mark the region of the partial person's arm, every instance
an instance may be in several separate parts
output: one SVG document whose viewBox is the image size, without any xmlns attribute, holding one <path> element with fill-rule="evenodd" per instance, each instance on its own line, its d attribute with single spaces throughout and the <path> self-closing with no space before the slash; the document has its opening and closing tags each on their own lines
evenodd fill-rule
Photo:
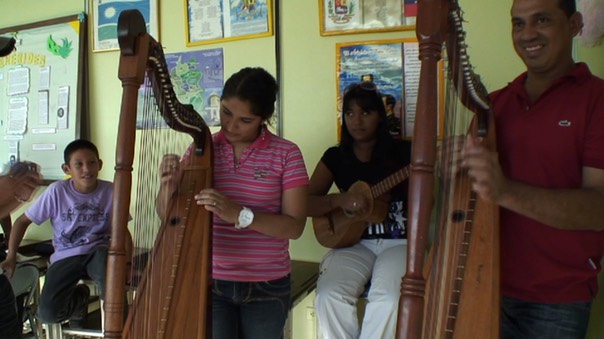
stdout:
<svg viewBox="0 0 604 339">
<path fill-rule="evenodd" d="M 510 210 L 555 228 L 571 230 L 604 230 L 604 170 L 588 167 L 583 167 L 583 178 L 582 187 L 578 189 L 550 189 L 533 186 L 506 178 L 503 174 L 498 159 L 497 153 L 489 151 L 473 142 L 470 137 L 465 147 L 463 165 L 469 169 L 468 173 L 473 179 L 472 188 L 484 199 L 490 201 Z"/>
<path fill-rule="evenodd" d="M 321 160 L 317 165 L 310 179 L 308 193 L 308 216 L 315 217 L 324 215 L 338 206 L 334 206 L 334 198 L 335 194 L 327 194 L 331 187 L 334 181 L 332 173 Z"/>
<path fill-rule="evenodd" d="M 37 170 L 37 166 L 35 163 L 23 162 L 12 167 L 8 175 L 0 176 L 0 200 L 0 218 L 7 216 L 15 209 L 24 202 L 29 200 L 38 186 L 41 182 L 41 176 Z"/>
<path fill-rule="evenodd" d="M 16 265 L 17 251 L 28 227 L 32 221 L 23 213 L 15 222 L 13 226 L 11 231 L 7 254 L 6 258 L 0 265 L 9 279 L 12 278 Z"/>
<path fill-rule="evenodd" d="M 254 213 L 254 218 L 252 223 L 247 227 L 262 233 L 276 238 L 287 239 L 296 239 L 301 236 L 306 222 L 307 206 L 307 195 L 308 189 L 306 185 L 285 190 L 282 195 L 282 203 L 281 214 L 261 213 L 252 209 Z M 238 222 L 239 214 L 243 206 L 234 202 L 215 189 L 205 189 L 195 196 L 198 205 L 203 205 L 209 211 L 217 215 L 226 222 L 234 224 Z"/>
<path fill-rule="evenodd" d="M 317 165 L 310 179 L 308 201 L 308 215 L 312 217 L 317 217 L 322 216 L 331 211 L 337 208 L 341 208 L 346 211 L 352 214 L 363 214 L 368 203 L 362 195 L 350 192 L 334 193 L 327 194 L 334 181 L 333 174 L 321 160 Z"/>
<path fill-rule="evenodd" d="M 0 224 L 2 228 L 3 233 L 7 243 L 8 245 L 8 240 L 9 240 L 12 227 L 12 219 L 10 215 L 11 214 L 9 214 L 4 217 L 0 218 Z"/>
<path fill-rule="evenodd" d="M 506 180 L 504 184 L 506 188 L 497 203 L 506 208 L 556 228 L 572 230 L 604 230 L 604 170 L 587 167 L 583 167 L 583 183 L 581 189 L 546 189 L 527 185 L 517 181 Z"/>
<path fill-rule="evenodd" d="M 254 220 L 249 227 L 259 232 L 276 238 L 287 239 L 298 239 L 302 234 L 306 223 L 308 186 L 300 186 L 283 191 L 282 202 L 282 209 L 281 214 L 271 214 L 254 212 Z M 279 224 L 279 228 L 274 226 Z M 239 213 L 237 211 L 237 219 Z"/>
</svg>

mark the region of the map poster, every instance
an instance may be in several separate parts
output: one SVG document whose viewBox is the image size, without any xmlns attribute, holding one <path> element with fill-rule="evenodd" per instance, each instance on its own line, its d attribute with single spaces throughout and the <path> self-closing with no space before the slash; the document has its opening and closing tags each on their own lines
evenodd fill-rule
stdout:
<svg viewBox="0 0 604 339">
<path fill-rule="evenodd" d="M 195 110 L 204 120 L 208 126 L 220 126 L 220 120 L 219 114 L 220 104 L 220 99 L 224 82 L 223 48 L 210 49 L 166 54 L 165 56 L 169 71 L 170 77 L 174 91 L 180 103 L 192 105 Z M 137 124 L 139 129 L 146 125 L 140 116 Z"/>
</svg>

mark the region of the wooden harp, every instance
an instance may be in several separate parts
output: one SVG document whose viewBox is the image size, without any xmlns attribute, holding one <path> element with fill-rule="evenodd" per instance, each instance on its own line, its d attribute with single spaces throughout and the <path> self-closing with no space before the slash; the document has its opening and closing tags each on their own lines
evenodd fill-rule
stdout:
<svg viewBox="0 0 604 339">
<path fill-rule="evenodd" d="M 104 334 L 106 338 L 170 338 L 210 338 L 210 320 L 211 248 L 211 214 L 196 204 L 193 196 L 212 182 L 212 145 L 210 132 L 200 115 L 190 106 L 179 104 L 173 89 L 161 45 L 147 33 L 142 15 L 137 10 L 128 10 L 121 13 L 118 23 L 118 36 L 120 48 L 119 75 L 123 89 L 117 144 L 113 202 L 112 237 L 108 256 L 106 289 Z M 158 110 L 167 126 L 192 140 L 193 151 L 189 159 L 181 163 L 182 178 L 178 191 L 171 199 L 167 215 L 160 223 L 151 249 L 141 255 L 136 243 L 133 253 L 145 258 L 138 261 L 139 278 L 133 279 L 127 267 L 131 259 L 127 256 L 127 245 L 129 237 L 128 223 L 130 216 L 133 161 L 135 150 L 138 96 L 145 79 L 150 83 L 151 92 L 155 99 L 151 106 Z M 135 295 L 125 321 L 125 290 L 127 282 L 134 285 Z M 158 167 L 146 169 L 159 180 Z M 150 142 L 145 142 L 139 148 L 151 148 Z M 142 217 L 135 213 L 132 220 Z M 150 192 L 154 199 L 156 192 Z"/>
<path fill-rule="evenodd" d="M 411 166 L 407 271 L 402 281 L 397 328 L 397 338 L 415 339 L 456 338 L 498 338 L 500 329 L 499 248 L 499 220 L 498 207 L 479 198 L 471 189 L 471 181 L 464 171 L 447 164 L 456 164 L 459 148 L 448 149 L 450 142 L 460 138 L 460 131 L 482 139 L 482 143 L 491 150 L 495 149 L 494 115 L 490 109 L 486 91 L 469 62 L 465 47 L 465 34 L 461 26 L 462 21 L 461 10 L 456 0 L 419 0 L 417 28 L 421 66 L 419 91 Z M 438 95 L 437 90 L 437 63 L 441 58 L 443 43 L 446 48 L 447 66 L 447 94 L 455 94 L 456 100 L 445 99 L 445 138 L 441 147 L 440 174 L 435 173 Z M 427 261 L 426 256 L 432 210 L 434 206 L 435 178 L 440 182 L 439 198 L 445 198 L 437 206 L 436 231 Z M 458 108 L 469 110 L 468 119 L 459 119 Z M 458 120 L 468 121 L 465 127 Z"/>
</svg>

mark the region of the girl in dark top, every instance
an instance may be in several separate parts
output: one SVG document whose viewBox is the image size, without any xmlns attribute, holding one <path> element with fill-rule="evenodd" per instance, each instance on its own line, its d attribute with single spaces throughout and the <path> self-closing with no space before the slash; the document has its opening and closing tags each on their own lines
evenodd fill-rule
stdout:
<svg viewBox="0 0 604 339">
<path fill-rule="evenodd" d="M 369 223 L 359 242 L 350 247 L 329 250 L 321 262 L 315 306 L 318 317 L 319 335 L 325 339 L 336 338 L 393 338 L 395 332 L 400 286 L 406 263 L 406 234 L 407 182 L 402 182 L 378 199 L 389 203 L 389 210 L 383 221 L 378 223 Z M 410 164 L 411 142 L 393 139 L 388 131 L 387 117 L 381 95 L 371 81 L 348 86 L 343 99 L 341 141 L 339 145 L 329 148 L 318 163 L 311 178 L 309 189 L 309 215 L 315 217 L 321 216 L 340 208 L 348 215 L 364 215 L 369 209 L 369 197 L 348 190 L 358 180 L 373 185 Z M 368 302 L 363 320 L 362 329 L 359 329 L 357 318 L 357 301 L 369 281 L 371 286 L 368 296 Z M 334 182 L 340 193 L 328 193 Z"/>
</svg>

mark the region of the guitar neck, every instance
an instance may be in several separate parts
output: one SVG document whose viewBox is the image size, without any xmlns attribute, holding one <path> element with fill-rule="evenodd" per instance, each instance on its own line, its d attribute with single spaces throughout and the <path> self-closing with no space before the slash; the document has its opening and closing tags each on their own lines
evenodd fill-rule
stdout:
<svg viewBox="0 0 604 339">
<path fill-rule="evenodd" d="M 409 166 L 406 166 L 371 187 L 371 194 L 374 199 L 382 195 L 387 192 L 394 187 L 408 178 L 410 174 L 410 170 Z"/>
</svg>

